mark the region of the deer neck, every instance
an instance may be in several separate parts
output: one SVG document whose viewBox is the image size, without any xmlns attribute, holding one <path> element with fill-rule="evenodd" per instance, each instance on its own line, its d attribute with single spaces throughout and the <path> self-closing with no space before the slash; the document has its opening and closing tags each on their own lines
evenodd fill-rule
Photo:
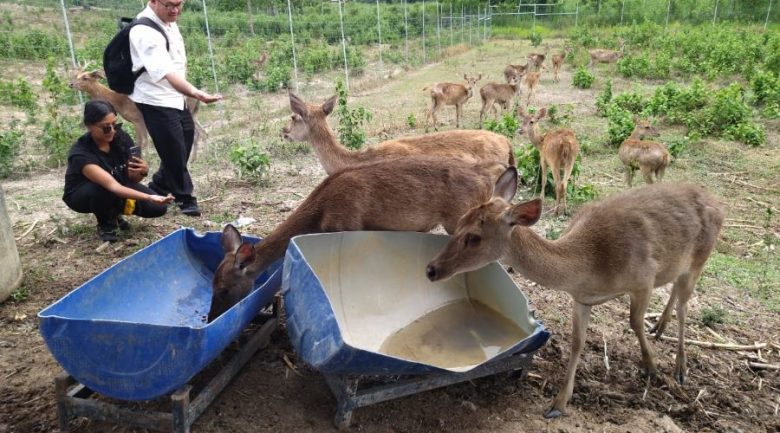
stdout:
<svg viewBox="0 0 780 433">
<path fill-rule="evenodd" d="M 643 140 L 643 136 L 641 134 L 638 129 L 635 129 L 628 138 L 627 141 L 631 140 L 636 141 L 641 141 Z"/>
<path fill-rule="evenodd" d="M 539 134 L 538 128 L 535 124 L 534 126 L 528 129 L 528 135 L 529 139 L 534 146 L 541 152 L 543 146 L 543 142 L 544 136 Z"/>
<path fill-rule="evenodd" d="M 260 242 L 254 245 L 255 260 L 247 266 L 246 274 L 254 279 L 258 276 L 267 268 L 277 260 L 283 257 L 285 253 L 291 238 L 298 235 L 317 232 L 317 220 L 312 213 L 306 211 L 306 200 L 284 221 L 280 224 L 267 236 Z"/>
<path fill-rule="evenodd" d="M 354 164 L 358 162 L 355 153 L 350 151 L 338 141 L 334 133 L 326 122 L 322 123 L 311 128 L 309 141 L 312 145 L 325 171 L 329 174 Z"/>
<path fill-rule="evenodd" d="M 558 240 L 552 241 L 543 238 L 527 227 L 516 227 L 512 232 L 504 254 L 504 260 L 525 277 L 547 288 L 566 291 L 575 284 L 571 281 L 578 275 L 585 275 L 588 269 L 581 269 L 583 261 L 576 258 L 579 254 L 575 244 L 568 242 L 565 237 Z"/>
</svg>

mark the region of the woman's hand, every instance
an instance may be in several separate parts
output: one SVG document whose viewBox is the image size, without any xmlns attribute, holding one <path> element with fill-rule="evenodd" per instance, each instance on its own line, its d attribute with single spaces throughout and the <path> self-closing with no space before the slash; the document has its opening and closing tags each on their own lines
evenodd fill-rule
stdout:
<svg viewBox="0 0 780 433">
<path fill-rule="evenodd" d="M 144 160 L 136 156 L 132 156 L 128 162 L 128 177 L 131 182 L 136 183 L 140 182 L 148 173 L 148 166 Z"/>
<path fill-rule="evenodd" d="M 150 195 L 149 201 L 150 201 L 156 204 L 168 204 L 173 202 L 174 201 L 174 197 L 171 193 L 166 196 L 154 195 Z"/>
</svg>

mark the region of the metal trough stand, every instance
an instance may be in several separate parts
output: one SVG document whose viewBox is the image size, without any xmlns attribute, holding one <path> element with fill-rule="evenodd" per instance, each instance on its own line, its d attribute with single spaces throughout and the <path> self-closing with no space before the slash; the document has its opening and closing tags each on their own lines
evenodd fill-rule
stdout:
<svg viewBox="0 0 780 433">
<path fill-rule="evenodd" d="M 362 407 L 454 384 L 500 373 L 516 371 L 520 374 L 519 380 L 524 379 L 531 366 L 534 352 L 519 353 L 494 362 L 489 362 L 464 373 L 442 373 L 412 376 L 408 376 L 395 380 L 388 377 L 380 384 L 360 389 L 360 382 L 370 378 L 376 383 L 377 376 L 333 375 L 325 375 L 325 379 L 337 401 L 337 408 L 334 420 L 336 427 L 340 430 L 346 430 L 350 427 L 353 410 Z"/>
<path fill-rule="evenodd" d="M 266 319 L 262 326 L 252 334 L 221 370 L 208 383 L 192 401 L 190 394 L 193 386 L 186 384 L 170 395 L 171 401 L 171 412 L 136 410 L 117 404 L 90 399 L 90 396 L 96 393 L 83 385 L 66 373 L 59 375 L 55 380 L 59 428 L 62 433 L 69 432 L 69 419 L 81 416 L 91 419 L 110 422 L 158 431 L 169 431 L 175 433 L 190 433 L 190 427 L 203 413 L 246 363 L 258 350 L 267 346 L 271 335 L 278 325 L 279 299 L 278 295 L 272 313 L 257 316 Z"/>
</svg>

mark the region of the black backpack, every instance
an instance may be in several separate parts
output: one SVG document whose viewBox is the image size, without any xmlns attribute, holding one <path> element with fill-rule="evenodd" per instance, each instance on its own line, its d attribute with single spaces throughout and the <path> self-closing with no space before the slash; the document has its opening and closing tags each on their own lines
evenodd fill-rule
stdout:
<svg viewBox="0 0 780 433">
<path fill-rule="evenodd" d="M 166 43 L 166 50 L 169 50 L 169 41 L 164 31 L 159 25 L 149 18 L 143 17 L 133 20 L 126 18 L 121 18 L 119 22 L 120 29 L 105 48 L 103 56 L 103 66 L 108 84 L 109 88 L 119 93 L 126 94 L 131 94 L 134 89 L 134 84 L 138 77 L 145 71 L 145 66 L 135 72 L 132 71 L 132 62 L 130 50 L 129 32 L 136 25 L 146 25 L 158 31 L 165 37 Z"/>
</svg>

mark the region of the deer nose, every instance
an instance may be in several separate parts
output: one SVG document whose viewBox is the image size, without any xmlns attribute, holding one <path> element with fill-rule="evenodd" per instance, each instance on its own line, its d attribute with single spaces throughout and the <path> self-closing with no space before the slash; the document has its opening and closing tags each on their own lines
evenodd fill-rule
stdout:
<svg viewBox="0 0 780 433">
<path fill-rule="evenodd" d="M 435 281 L 436 280 L 437 272 L 434 266 L 429 264 L 426 268 L 426 274 L 427 278 L 431 281 Z"/>
</svg>

